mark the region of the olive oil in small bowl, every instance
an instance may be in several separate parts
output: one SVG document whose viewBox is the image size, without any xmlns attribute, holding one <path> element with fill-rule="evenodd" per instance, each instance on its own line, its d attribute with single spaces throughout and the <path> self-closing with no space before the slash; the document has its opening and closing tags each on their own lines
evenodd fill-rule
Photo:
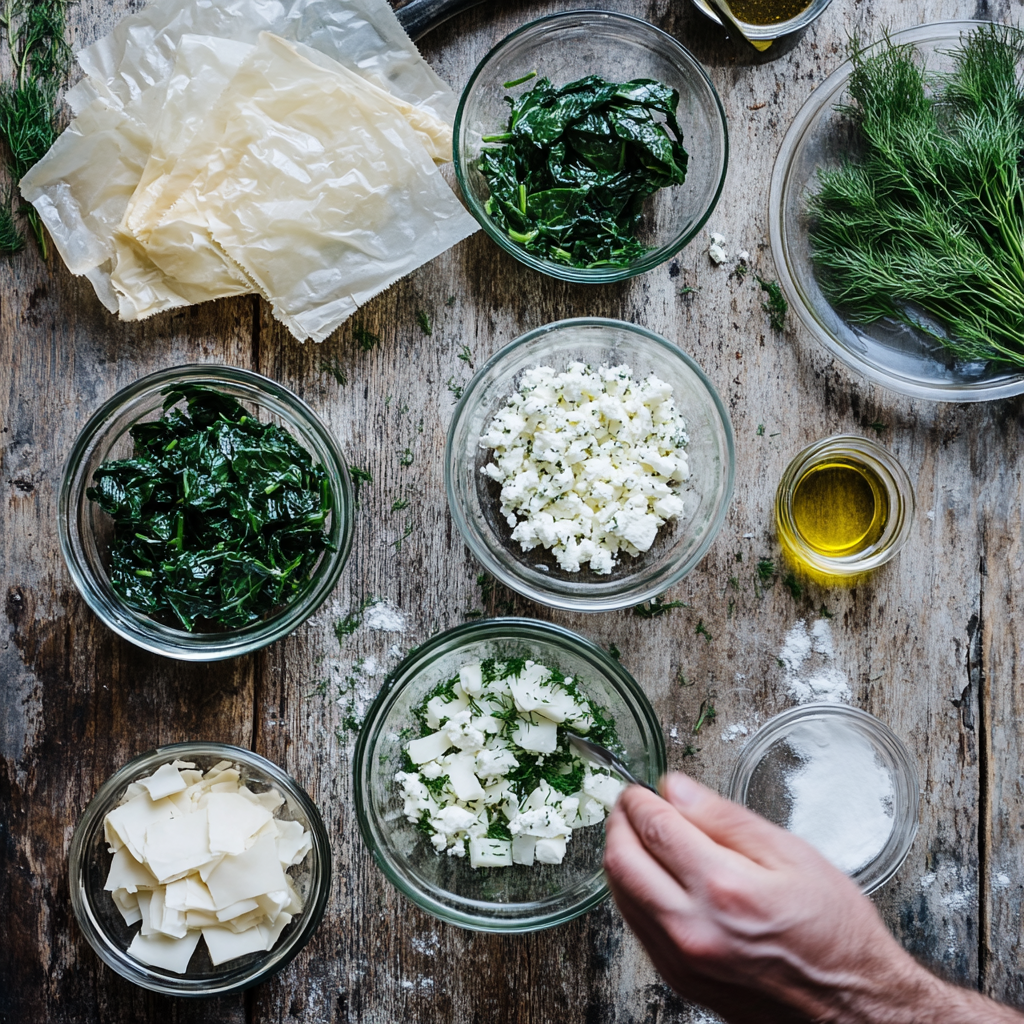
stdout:
<svg viewBox="0 0 1024 1024">
<path fill-rule="evenodd" d="M 776 495 L 776 516 L 779 542 L 788 557 L 812 576 L 832 580 L 850 580 L 883 565 L 897 554 L 908 538 L 914 510 L 913 486 L 905 470 L 890 453 L 873 441 L 854 435 L 838 435 L 817 442 L 802 450 L 785 470 Z"/>
</svg>

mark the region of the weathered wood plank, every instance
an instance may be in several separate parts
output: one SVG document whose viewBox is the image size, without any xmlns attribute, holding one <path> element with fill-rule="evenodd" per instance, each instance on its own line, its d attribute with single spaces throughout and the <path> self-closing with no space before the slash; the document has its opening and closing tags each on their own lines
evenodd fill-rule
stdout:
<svg viewBox="0 0 1024 1024">
<path fill-rule="evenodd" d="M 133 327 L 115 324 L 80 283 L 55 266 L 49 275 L 30 253 L 0 267 L 0 473 L 8 508 L 0 537 L 7 629 L 0 651 L 5 839 L 0 911 L 11 923 L 10 958 L 0 977 L 0 1021 L 331 1021 L 688 1022 L 708 1019 L 665 988 L 611 905 L 553 932 L 520 938 L 474 935 L 437 923 L 391 891 L 362 846 L 352 811 L 350 710 L 359 713 L 402 651 L 474 610 L 552 618 L 621 653 L 624 663 L 648 689 L 668 734 L 671 762 L 724 789 L 742 739 L 726 740 L 732 726 L 754 727 L 791 702 L 777 655 L 795 622 L 830 612 L 837 667 L 848 677 L 855 702 L 883 718 L 907 741 L 920 769 L 923 795 L 921 830 L 908 863 L 877 901 L 900 941 L 948 977 L 1021 1001 L 1019 849 L 1021 718 L 1016 688 L 1015 584 L 1020 566 L 1020 475 L 1015 466 L 1021 402 L 982 408 L 928 406 L 872 389 L 833 363 L 792 320 L 785 336 L 770 332 L 756 284 L 712 267 L 697 241 L 674 264 L 625 285 L 574 288 L 527 272 L 479 234 L 375 299 L 358 318 L 382 343 L 363 353 L 346 327 L 322 346 L 297 346 L 255 299 L 233 300 Z M 113 639 L 81 604 L 59 557 L 53 518 L 63 456 L 90 411 L 114 390 L 151 369 L 197 359 L 256 367 L 300 393 L 330 423 L 351 462 L 374 476 L 363 489 L 353 556 L 334 598 L 296 634 L 255 657 L 209 668 L 176 665 L 143 655 Z M 472 373 L 456 354 L 465 343 L 478 363 L 519 334 L 550 320 L 587 313 L 638 321 L 682 345 L 703 365 L 728 405 L 737 435 L 737 498 L 707 561 L 670 595 L 691 606 L 648 621 L 626 612 L 594 616 L 556 614 L 499 590 L 485 595 L 445 508 L 441 455 L 455 387 Z M 155 743 L 200 736 L 250 744 L 289 769 L 317 800 L 334 838 L 336 878 L 325 923 L 306 951 L 274 981 L 224 1005 L 158 1001 L 119 982 L 86 948 L 70 919 L 64 857 L 74 824 L 96 787 L 124 760 Z M 781 136 L 811 89 L 841 62 L 846 35 L 973 13 L 1010 20 L 1016 5 L 981 2 L 976 13 L 951 0 L 834 4 L 795 47 L 773 61 L 752 63 L 683 2 L 620 0 L 611 7 L 648 18 L 682 39 L 708 67 L 729 114 L 732 152 L 727 189 L 711 223 L 767 277 L 775 276 L 767 242 L 767 184 Z M 771 508 L 775 485 L 787 461 L 808 441 L 839 431 L 865 433 L 875 421 L 916 482 L 918 513 L 912 540 L 896 563 L 856 590 L 790 592 L 754 581 L 758 558 L 778 558 Z M 532 1 L 482 5 L 422 40 L 423 53 L 457 90 L 489 48 L 514 27 L 562 5 Z M 406 616 L 404 633 L 360 629 L 340 644 L 333 625 L 371 596 L 386 599 Z M 89 42 L 129 8 L 122 4 L 78 6 L 79 42 Z M 712 699 L 719 716 L 694 738 L 693 725 L 703 700 Z M 430 337 L 415 322 L 420 308 L 434 319 Z M 344 388 L 322 367 L 325 363 L 348 374 Z"/>
</svg>

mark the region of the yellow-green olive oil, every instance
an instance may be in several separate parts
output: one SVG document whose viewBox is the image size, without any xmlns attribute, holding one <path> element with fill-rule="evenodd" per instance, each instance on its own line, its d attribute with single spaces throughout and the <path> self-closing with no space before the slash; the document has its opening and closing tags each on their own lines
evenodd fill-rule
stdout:
<svg viewBox="0 0 1024 1024">
<path fill-rule="evenodd" d="M 808 547 L 822 556 L 835 558 L 855 555 L 866 550 L 876 543 L 883 533 L 890 514 L 887 492 L 879 478 L 868 466 L 849 458 L 833 458 L 810 468 L 798 481 L 792 499 L 792 514 L 794 526 Z"/>
<path fill-rule="evenodd" d="M 782 23 L 795 17 L 809 6 L 810 0 L 729 0 L 729 5 L 734 15 L 739 21 L 754 25 L 770 25 Z"/>
</svg>

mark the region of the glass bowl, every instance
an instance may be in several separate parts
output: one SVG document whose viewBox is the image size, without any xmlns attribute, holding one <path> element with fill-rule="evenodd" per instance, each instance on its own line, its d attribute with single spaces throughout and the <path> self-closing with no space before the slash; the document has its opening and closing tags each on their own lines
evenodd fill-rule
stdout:
<svg viewBox="0 0 1024 1024">
<path fill-rule="evenodd" d="M 724 184 L 728 159 L 727 121 L 719 96 L 702 66 L 678 41 L 645 21 L 612 12 L 583 10 L 557 14 L 533 21 L 505 38 L 480 62 L 463 92 L 455 121 L 454 165 L 459 184 L 472 213 L 496 243 L 526 265 L 555 278 L 582 283 L 603 283 L 626 279 L 649 270 L 671 258 L 693 239 L 715 209 Z M 640 78 L 655 79 L 679 92 L 678 116 L 690 162 L 684 184 L 662 189 L 647 199 L 638 238 L 651 249 L 626 267 L 575 268 L 533 256 L 498 229 L 484 208 L 490 190 L 477 165 L 484 137 L 501 130 L 509 118 L 505 84 L 532 72 L 550 79 L 557 87 L 591 74 L 619 82 Z"/>
<path fill-rule="evenodd" d="M 756 24 L 737 19 L 742 27 L 747 38 L 759 41 L 767 41 L 774 40 L 806 28 L 824 12 L 833 0 L 810 0 L 806 7 L 792 18 L 767 24 Z M 695 7 L 716 24 L 722 25 L 720 17 L 707 0 L 691 0 Z"/>
<path fill-rule="evenodd" d="M 446 488 L 452 517 L 475 558 L 502 583 L 539 604 L 576 611 L 604 611 L 633 606 L 664 592 L 694 568 L 707 551 L 723 523 L 731 498 L 735 472 L 733 433 L 727 411 L 712 384 L 691 357 L 664 338 L 636 325 L 609 319 L 585 318 L 550 323 L 517 339 L 492 357 L 469 383 L 457 407 L 448 434 L 445 461 Z M 553 555 L 541 547 L 523 553 L 500 511 L 500 486 L 481 472 L 491 453 L 477 444 L 493 416 L 517 387 L 523 370 L 546 364 L 561 372 L 571 361 L 630 365 L 637 380 L 653 373 L 672 386 L 677 409 L 684 418 L 690 440 L 687 450 L 691 476 L 679 493 L 685 504 L 684 514 L 663 524 L 651 549 L 634 558 L 624 553 L 610 575 L 597 575 L 585 566 L 573 574 L 560 568 Z"/>
<path fill-rule="evenodd" d="M 402 730 L 417 724 L 411 711 L 434 686 L 456 674 L 460 666 L 474 659 L 528 657 L 577 678 L 581 691 L 606 708 L 614 719 L 626 762 L 635 775 L 654 784 L 666 769 L 665 739 L 651 704 L 630 673 L 597 646 L 562 627 L 530 619 L 501 618 L 462 625 L 432 638 L 411 654 L 394 671 L 369 710 L 357 742 L 354 763 L 356 811 L 363 839 L 386 877 L 413 902 L 436 917 L 466 929 L 493 932 L 531 932 L 564 923 L 594 908 L 609 894 L 602 870 L 605 830 L 597 825 L 575 830 L 562 864 L 472 870 L 467 860 L 437 854 L 420 832 L 404 818 L 400 787 L 393 782 L 402 760 Z"/>
<path fill-rule="evenodd" d="M 936 340 L 908 326 L 885 320 L 870 325 L 852 324 L 822 295 L 810 257 L 809 220 L 805 213 L 806 197 L 815 190 L 817 168 L 839 166 L 855 142 L 848 121 L 833 108 L 850 100 L 846 89 L 852 68 L 847 61 L 818 86 L 797 114 L 784 139 L 772 175 L 769 204 L 769 230 L 773 256 L 786 297 L 811 335 L 851 370 L 884 387 L 908 396 L 936 401 L 973 402 L 1005 398 L 1024 392 L 1024 374 L 1009 367 L 959 360 Z M 951 21 L 916 27 L 891 35 L 893 44 L 913 43 L 933 70 L 950 70 L 950 59 L 945 52 L 966 32 L 988 23 L 973 21 Z"/>
<path fill-rule="evenodd" d="M 249 653 L 286 636 L 312 615 L 335 587 L 348 556 L 354 531 L 352 489 L 345 461 L 332 434 L 310 407 L 288 389 L 252 371 L 222 366 L 190 365 L 161 371 L 141 379 L 114 395 L 90 418 L 77 439 L 66 464 L 60 493 L 58 526 L 61 549 L 74 582 L 91 609 L 117 634 L 147 651 L 184 661 L 214 661 Z M 112 589 L 107 571 L 113 520 L 85 495 L 96 469 L 106 460 L 131 457 L 133 447 L 129 429 L 141 421 L 159 419 L 167 389 L 186 384 L 210 386 L 234 398 L 265 421 L 272 421 L 297 438 L 326 473 L 334 505 L 326 531 L 334 548 L 323 553 L 302 593 L 284 607 L 262 620 L 240 629 L 203 633 L 172 627 L 128 607 Z"/>
<path fill-rule="evenodd" d="M 331 852 L 328 834 L 316 805 L 296 781 L 276 765 L 256 753 L 231 745 L 209 742 L 185 742 L 157 748 L 132 760 L 104 783 L 86 809 L 74 833 L 69 852 L 69 872 L 72 907 L 80 929 L 98 956 L 116 972 L 138 986 L 167 995 L 190 997 L 219 997 L 260 983 L 287 965 L 309 941 L 323 917 L 331 885 Z M 126 952 L 138 927 L 127 926 L 104 886 L 111 861 L 104 838 L 104 816 L 116 807 L 129 784 L 152 774 L 159 766 L 177 759 L 194 762 L 200 770 L 207 770 L 220 761 L 228 760 L 240 771 L 240 780 L 256 793 L 276 788 L 286 801 L 275 813 L 275 817 L 299 821 L 311 834 L 314 844 L 301 863 L 288 871 L 303 898 L 303 909 L 282 933 L 272 951 L 247 954 L 214 968 L 202 942 L 191 959 L 189 972 L 182 975 L 142 963 Z"/>
<path fill-rule="evenodd" d="M 909 853 L 918 828 L 919 786 L 917 773 L 906 746 L 890 729 L 875 717 L 859 709 L 843 704 L 817 703 L 791 708 L 771 719 L 751 737 L 742 750 L 733 772 L 730 785 L 730 799 L 746 806 L 779 825 L 788 828 L 791 820 L 792 802 L 789 781 L 803 759 L 791 743 L 794 739 L 803 744 L 853 738 L 867 744 L 874 753 L 875 764 L 886 770 L 892 782 L 891 801 L 887 801 L 886 810 L 891 809 L 892 827 L 884 844 L 875 855 L 848 873 L 865 893 L 871 893 L 893 877 Z M 845 808 L 851 805 L 848 794 L 836 792 L 833 804 Z"/>
<path fill-rule="evenodd" d="M 893 455 L 875 441 L 855 435 L 835 435 L 809 445 L 798 454 L 784 471 L 776 493 L 775 508 L 778 539 L 784 552 L 799 565 L 826 580 L 848 579 L 870 572 L 891 560 L 909 540 L 915 507 L 913 486 L 905 469 Z M 825 465 L 846 465 L 858 470 L 866 468 L 884 493 L 884 501 L 887 514 L 880 534 L 874 542 L 849 553 L 825 555 L 808 542 L 801 533 L 794 510 L 794 500 L 798 489 L 809 473 Z"/>
</svg>

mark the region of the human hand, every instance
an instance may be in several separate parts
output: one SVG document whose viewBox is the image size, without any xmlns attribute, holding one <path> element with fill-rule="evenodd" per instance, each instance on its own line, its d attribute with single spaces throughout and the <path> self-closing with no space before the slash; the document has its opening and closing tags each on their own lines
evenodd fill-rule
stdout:
<svg viewBox="0 0 1024 1024">
<path fill-rule="evenodd" d="M 642 941 L 662 976 L 683 996 L 710 1007 L 734 1024 L 821 1021 L 897 1024 L 928 1021 L 1021 1021 L 1019 1016 L 977 996 L 942 984 L 913 960 L 893 939 L 873 907 L 853 882 L 804 841 L 680 774 L 670 774 L 661 781 L 664 800 L 637 786 L 627 788 L 608 820 L 605 865 L 610 887 L 626 921 Z"/>
</svg>

